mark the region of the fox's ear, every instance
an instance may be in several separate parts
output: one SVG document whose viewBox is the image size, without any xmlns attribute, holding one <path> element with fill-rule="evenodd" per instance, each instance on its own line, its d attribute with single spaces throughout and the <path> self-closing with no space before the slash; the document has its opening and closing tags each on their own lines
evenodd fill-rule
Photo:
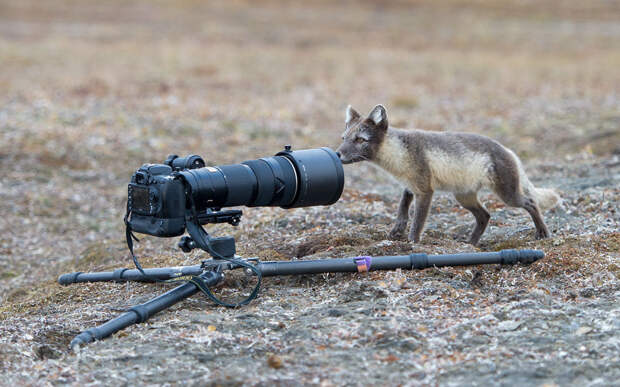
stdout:
<svg viewBox="0 0 620 387">
<path fill-rule="evenodd" d="M 384 129 L 388 127 L 387 114 L 386 109 L 381 105 L 376 105 L 370 113 L 368 119 L 374 123 L 376 127 Z"/>
<path fill-rule="evenodd" d="M 348 105 L 346 109 L 346 112 L 345 123 L 348 124 L 354 120 L 359 119 L 360 115 L 355 109 L 353 109 L 351 105 Z"/>
</svg>

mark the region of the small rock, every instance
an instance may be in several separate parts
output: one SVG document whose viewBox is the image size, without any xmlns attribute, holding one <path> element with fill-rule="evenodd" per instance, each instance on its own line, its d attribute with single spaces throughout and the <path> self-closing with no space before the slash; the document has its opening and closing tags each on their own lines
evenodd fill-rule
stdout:
<svg viewBox="0 0 620 387">
<path fill-rule="evenodd" d="M 482 323 L 487 324 L 495 323 L 495 322 L 499 320 L 492 314 L 490 312 L 489 314 L 482 316 L 479 319 Z"/>
<path fill-rule="evenodd" d="M 242 314 L 235 316 L 235 318 L 241 320 L 256 319 L 260 319 L 261 317 L 255 314 L 251 313 L 246 313 Z"/>
<path fill-rule="evenodd" d="M 195 355 L 196 360 L 201 363 L 207 363 L 215 360 L 216 358 L 217 357 L 213 354 L 209 353 L 199 353 Z"/>
<path fill-rule="evenodd" d="M 330 309 L 327 313 L 328 316 L 331 317 L 338 317 L 342 316 L 347 313 L 343 310 L 339 309 Z"/>
<path fill-rule="evenodd" d="M 283 329 L 287 326 L 281 321 L 278 321 L 276 322 L 271 322 L 270 326 L 271 324 L 272 329 L 281 330 L 279 329 Z"/>
<path fill-rule="evenodd" d="M 279 369 L 283 367 L 283 362 L 282 358 L 277 355 L 273 354 L 268 357 L 267 362 L 268 366 L 275 369 Z"/>
<path fill-rule="evenodd" d="M 533 299 L 539 300 L 545 303 L 549 303 L 551 301 L 551 297 L 546 292 L 541 289 L 534 289 L 528 293 Z"/>
<path fill-rule="evenodd" d="M 61 355 L 60 351 L 57 350 L 50 346 L 49 345 L 43 344 L 36 349 L 36 353 L 39 359 L 43 360 L 48 359 L 58 359 Z"/>
<path fill-rule="evenodd" d="M 498 324 L 498 329 L 502 330 L 503 331 L 513 331 L 517 329 L 521 324 L 521 322 L 512 320 L 506 320 L 508 321 L 503 321 Z"/>
<path fill-rule="evenodd" d="M 581 327 L 580 327 L 576 330 L 575 334 L 579 336 L 585 335 L 592 331 L 593 330 L 591 327 L 583 326 Z"/>
</svg>

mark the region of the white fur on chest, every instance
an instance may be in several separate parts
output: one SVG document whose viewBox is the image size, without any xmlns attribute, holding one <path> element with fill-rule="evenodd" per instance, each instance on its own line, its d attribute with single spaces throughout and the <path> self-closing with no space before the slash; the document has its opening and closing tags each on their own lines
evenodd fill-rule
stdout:
<svg viewBox="0 0 620 387">
<path fill-rule="evenodd" d="M 413 167 L 413 161 L 407 149 L 401 141 L 397 137 L 387 136 L 381 145 L 376 156 L 376 163 L 382 168 L 388 172 L 407 186 L 411 186 L 411 182 L 415 181 L 415 171 Z"/>
<path fill-rule="evenodd" d="M 491 165 L 491 161 L 488 155 L 480 153 L 470 152 L 464 152 L 460 154 L 451 154 L 442 150 L 432 149 L 425 152 L 426 159 L 429 165 L 431 179 L 430 183 L 433 190 L 440 190 L 458 193 L 463 193 L 476 192 L 484 187 L 489 187 L 491 182 L 489 175 L 489 169 Z"/>
</svg>

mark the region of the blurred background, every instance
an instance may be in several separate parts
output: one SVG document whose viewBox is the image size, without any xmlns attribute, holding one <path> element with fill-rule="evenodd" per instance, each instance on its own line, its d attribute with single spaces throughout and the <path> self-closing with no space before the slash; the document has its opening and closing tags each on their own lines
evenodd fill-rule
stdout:
<svg viewBox="0 0 620 387">
<path fill-rule="evenodd" d="M 70 261 L 90 244 L 108 240 L 123 241 L 122 218 L 126 196 L 126 185 L 133 171 L 143 163 L 163 161 L 168 154 L 200 154 L 211 164 L 229 163 L 274 154 L 286 143 L 298 148 L 338 145 L 347 103 L 364 113 L 380 102 L 387 107 L 391 125 L 399 127 L 474 132 L 489 135 L 515 150 L 526 161 L 553 164 L 571 157 L 607 157 L 619 151 L 620 99 L 620 4 L 610 1 L 560 1 L 456 0 L 428 1 L 105 1 L 0 1 L 0 191 L 0 277 L 5 287 L 33 268 L 44 270 L 58 262 Z M 347 167 L 348 189 L 391 195 L 388 207 L 395 205 L 399 189 L 376 169 L 362 164 Z"/>
<path fill-rule="evenodd" d="M 39 299 L 28 290 L 33 279 L 48 281 L 52 301 L 71 298 L 53 286 L 55 276 L 66 270 L 98 270 L 128 264 L 123 223 L 127 184 L 133 171 L 146 162 L 162 162 L 168 154 L 200 154 L 214 166 L 275 154 L 286 143 L 301 148 L 338 145 L 344 126 L 344 110 L 348 103 L 366 114 L 376 103 L 386 105 L 390 124 L 397 127 L 473 132 L 491 136 L 517 152 L 536 184 L 561 188 L 567 177 L 587 178 L 592 165 L 617 165 L 620 143 L 620 2 L 601 0 L 536 0 L 252 1 L 0 0 L 0 271 L 0 300 L 15 303 Z M 353 251 L 383 239 L 396 210 L 399 188 L 388 176 L 367 164 L 346 166 L 347 184 L 341 203 L 328 209 L 246 209 L 242 225 L 234 231 L 240 252 L 272 259 L 303 256 L 347 243 Z M 429 220 L 425 249 L 471 249 L 465 244 L 452 245 L 451 232 L 467 235 L 473 219 L 447 195 L 438 195 Z M 146 264 L 195 263 L 195 256 L 179 258 L 173 241 L 150 238 L 140 245 Z M 330 234 L 343 238 L 317 247 L 290 243 L 304 236 Z M 531 220 L 521 213 L 512 233 L 531 241 Z M 554 233 L 574 233 L 574 223 L 550 219 Z M 496 227 L 488 233 L 505 242 L 505 231 Z M 353 230 L 363 233 L 362 243 L 346 232 Z M 490 197 L 492 209 L 502 211 L 503 205 Z M 411 251 L 406 242 L 393 251 Z M 598 215 L 611 214 L 601 203 Z M 489 237 L 482 248 L 495 249 Z M 222 225 L 219 235 L 232 232 Z"/>
<path fill-rule="evenodd" d="M 128 178 L 142 163 L 163 161 L 168 154 L 200 154 L 211 164 L 229 163 L 274 154 L 286 143 L 298 148 L 338 145 L 347 103 L 365 113 L 378 103 L 387 105 L 390 123 L 396 127 L 475 132 L 491 136 L 516 151 L 528 163 L 534 160 L 552 164 L 572 155 L 609 155 L 619 151 L 620 29 L 620 4 L 609 1 L 518 1 L 496 0 L 462 1 L 214 1 L 23 1 L 0 2 L 0 161 L 3 173 L 0 179 L 0 252 L 2 279 L 18 277 L 29 268 L 70 260 L 93 241 L 122 240 L 122 219 Z M 393 193 L 395 204 L 399 188 L 368 164 L 347 167 L 348 188 L 377 193 Z"/>
</svg>

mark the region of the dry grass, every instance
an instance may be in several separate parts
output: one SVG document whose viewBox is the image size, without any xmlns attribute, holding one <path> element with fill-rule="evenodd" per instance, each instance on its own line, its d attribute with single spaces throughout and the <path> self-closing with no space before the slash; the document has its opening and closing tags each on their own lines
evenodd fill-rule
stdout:
<svg viewBox="0 0 620 387">
<path fill-rule="evenodd" d="M 256 383 L 425 383 L 577 384 L 594 380 L 602 368 L 602 384 L 615 380 L 617 328 L 608 318 L 617 313 L 620 237 L 618 157 L 620 150 L 620 5 L 612 1 L 544 1 L 462 0 L 358 2 L 298 1 L 207 2 L 187 1 L 28 1 L 0 1 L 0 234 L 0 343 L 0 369 L 6 373 L 5 383 L 197 383 L 253 383 L 246 376 L 257 370 Z M 212 165 L 271 155 L 289 142 L 296 147 L 337 146 L 343 126 L 344 107 L 350 103 L 363 112 L 378 103 L 387 104 L 390 122 L 396 126 L 483 133 L 499 140 L 519 153 L 535 183 L 559 188 L 566 206 L 545 216 L 555 237 L 535 242 L 530 219 L 485 195 L 493 221 L 479 249 L 540 248 L 547 252 L 545 260 L 529 267 L 446 268 L 418 272 L 372 273 L 366 277 L 337 275 L 267 280 L 260 300 L 241 311 L 221 311 L 196 298 L 155 318 L 153 325 L 142 325 L 84 350 L 78 357 L 65 349 L 72 335 L 164 290 L 164 285 L 89 285 L 61 288 L 53 280 L 65 271 L 105 270 L 130 265 L 125 247 L 122 219 L 129 176 L 141 163 L 163 161 L 169 153 L 202 155 Z M 366 164 L 346 167 L 347 188 L 336 206 L 285 211 L 271 208 L 247 209 L 240 228 L 213 227 L 215 235 L 235 234 L 240 254 L 268 260 L 307 256 L 320 257 L 469 251 L 473 248 L 461 242 L 469 233 L 472 219 L 446 195 L 436 197 L 422 244 L 384 240 L 395 213 L 398 188 L 390 178 Z M 195 264 L 199 254 L 181 255 L 170 240 L 146 239 L 139 246 L 144 266 Z M 204 349 L 222 348 L 215 358 Z M 179 372 L 153 373 L 154 368 Z"/>
</svg>

